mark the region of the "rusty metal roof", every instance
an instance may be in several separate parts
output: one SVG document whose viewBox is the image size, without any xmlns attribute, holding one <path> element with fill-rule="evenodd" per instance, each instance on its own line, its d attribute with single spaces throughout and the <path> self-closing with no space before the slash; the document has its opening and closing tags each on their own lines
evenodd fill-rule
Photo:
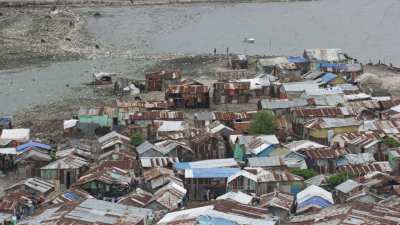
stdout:
<svg viewBox="0 0 400 225">
<path fill-rule="evenodd" d="M 191 85 L 186 84 L 184 85 L 170 85 L 166 90 L 166 94 L 182 94 L 189 95 L 204 94 L 209 93 L 209 87 L 204 85 Z"/>
<path fill-rule="evenodd" d="M 118 109 L 119 108 L 133 108 L 152 109 L 168 109 L 172 107 L 173 105 L 174 104 L 168 101 L 136 101 L 138 100 L 133 101 L 118 99 L 116 101 Z"/>
<path fill-rule="evenodd" d="M 324 107 L 322 108 L 297 108 L 292 110 L 294 115 L 298 116 L 299 117 L 336 117 L 353 116 L 357 114 L 351 109 L 343 107 Z"/>
<path fill-rule="evenodd" d="M 293 203 L 294 197 L 292 194 L 280 192 L 272 192 L 267 194 L 260 196 L 260 206 L 264 208 L 271 207 L 275 207 L 288 211 L 290 211 L 292 207 Z"/>
<path fill-rule="evenodd" d="M 357 202 L 353 202 L 349 204 L 335 205 L 331 206 L 314 213 L 312 213 L 305 215 L 297 215 L 291 218 L 288 224 L 300 224 L 304 225 L 319 224 L 332 224 L 351 225 L 360 224 L 371 225 L 375 224 L 384 225 L 397 225 L 399 221 L 400 215 L 400 209 L 384 206 L 380 204 L 373 204 Z"/>
<path fill-rule="evenodd" d="M 331 159 L 336 159 L 340 157 L 351 153 L 351 152 L 349 149 L 345 148 L 325 147 L 327 148 L 320 148 L 304 149 L 300 151 L 307 157 L 314 160 Z"/>
<path fill-rule="evenodd" d="M 181 79 L 181 71 L 179 70 L 160 70 L 162 71 L 152 72 L 147 72 L 145 75 L 146 79 L 161 79 L 172 80 L 176 80 Z"/>
<path fill-rule="evenodd" d="M 392 170 L 389 164 L 389 162 L 385 161 L 383 162 L 375 162 L 368 165 L 349 165 L 338 167 L 337 170 L 339 172 L 344 172 L 358 176 L 365 175 L 372 172 L 391 172 Z"/>
<path fill-rule="evenodd" d="M 180 120 L 184 119 L 184 112 L 178 111 L 151 111 L 149 112 L 137 112 L 132 115 L 130 115 L 130 119 L 134 121 L 139 120 Z"/>
</svg>

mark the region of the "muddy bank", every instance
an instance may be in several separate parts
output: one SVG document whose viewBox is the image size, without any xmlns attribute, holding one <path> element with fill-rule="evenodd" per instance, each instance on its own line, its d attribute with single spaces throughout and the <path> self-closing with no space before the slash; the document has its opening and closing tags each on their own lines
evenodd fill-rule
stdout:
<svg viewBox="0 0 400 225">
<path fill-rule="evenodd" d="M 281 2 L 311 1 L 313 0 L 67 0 L 63 1 L 53 0 L 0 0 L 0 7 L 19 7 L 23 8 L 28 7 L 41 7 L 64 6 L 76 7 L 89 6 L 132 6 L 155 5 L 160 5 L 183 4 L 190 4 L 213 3 L 248 3 Z"/>
<path fill-rule="evenodd" d="M 86 31 L 85 22 L 78 14 L 71 10 L 65 9 L 53 11 L 46 9 L 20 9 L 8 8 L 6 9 L 0 9 L 0 46 L 0 68 L 7 69 L 19 68 L 32 65 L 46 65 L 51 62 L 74 60 L 92 54 L 100 53 L 101 49 L 96 48 L 96 43 Z"/>
</svg>

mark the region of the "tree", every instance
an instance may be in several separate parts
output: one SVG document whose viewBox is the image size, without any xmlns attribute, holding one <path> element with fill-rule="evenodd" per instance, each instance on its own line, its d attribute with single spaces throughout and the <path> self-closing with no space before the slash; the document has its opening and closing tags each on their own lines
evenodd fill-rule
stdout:
<svg viewBox="0 0 400 225">
<path fill-rule="evenodd" d="M 294 169 L 290 169 L 290 172 L 298 176 L 300 176 L 304 178 L 304 180 L 310 179 L 311 178 L 317 175 L 315 171 L 311 169 L 304 169 L 292 168 Z"/>
<path fill-rule="evenodd" d="M 259 111 L 255 116 L 250 125 L 250 133 L 255 134 L 274 134 L 276 126 L 276 119 L 274 115 L 269 111 Z"/>
<path fill-rule="evenodd" d="M 135 133 L 131 136 L 130 140 L 131 144 L 135 146 L 138 146 L 144 142 L 144 138 L 142 133 Z"/>
</svg>

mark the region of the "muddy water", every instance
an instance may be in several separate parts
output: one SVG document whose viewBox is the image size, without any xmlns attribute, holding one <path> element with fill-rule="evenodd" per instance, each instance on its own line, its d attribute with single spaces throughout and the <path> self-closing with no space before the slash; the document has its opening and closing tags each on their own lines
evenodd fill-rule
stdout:
<svg viewBox="0 0 400 225">
<path fill-rule="evenodd" d="M 214 48 L 223 53 L 227 47 L 232 52 L 251 54 L 270 54 L 298 55 L 306 48 L 342 48 L 351 55 L 365 62 L 380 60 L 400 66 L 400 22 L 400 0 L 322 0 L 308 2 L 249 4 L 215 4 L 201 5 L 128 7 L 95 9 L 103 15 L 98 18 L 92 17 L 93 9 L 78 9 L 86 16 L 89 32 L 97 38 L 102 45 L 111 47 L 124 55 L 139 55 L 145 53 L 210 53 Z M 53 64 L 47 67 L 35 68 L 18 72 L 0 72 L 0 114 L 11 113 L 26 106 L 55 101 L 71 96 L 90 95 L 88 89 L 78 92 L 76 88 L 82 87 L 82 83 L 90 81 L 93 71 L 119 72 L 128 74 L 132 77 L 141 76 L 140 71 L 143 63 L 124 57 L 114 57 L 103 59 L 77 61 Z M 243 38 L 250 37 L 257 39 L 254 44 L 243 44 Z"/>
<path fill-rule="evenodd" d="M 232 52 L 241 52 L 251 54 L 300 54 L 304 48 L 341 48 L 364 61 L 375 60 L 380 60 L 400 65 L 400 22 L 400 0 L 321 0 L 307 2 L 219 5 L 195 5 L 128 8 L 115 8 L 99 10 L 104 14 L 104 18 L 89 18 L 89 30 L 99 39 L 122 49 L 140 49 L 146 52 L 169 52 L 202 53 L 211 52 L 214 48 L 223 53 L 228 46 Z M 243 41 L 248 36 L 256 39 L 256 44 L 244 44 Z"/>
</svg>

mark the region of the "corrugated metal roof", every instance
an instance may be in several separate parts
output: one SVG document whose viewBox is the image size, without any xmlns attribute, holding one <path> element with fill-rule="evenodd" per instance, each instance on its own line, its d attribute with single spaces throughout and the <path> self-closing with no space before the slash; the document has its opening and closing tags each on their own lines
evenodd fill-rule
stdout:
<svg viewBox="0 0 400 225">
<path fill-rule="evenodd" d="M 185 178 L 227 178 L 239 171 L 241 170 L 238 168 L 194 168 L 192 169 L 186 169 L 185 172 Z"/>
<path fill-rule="evenodd" d="M 302 99 L 286 100 L 267 100 L 263 99 L 265 100 L 261 100 L 261 105 L 262 109 L 271 109 L 269 110 L 278 109 L 287 109 L 299 107 L 303 107 L 307 105 L 308 105 L 308 103 L 306 99 Z"/>
<path fill-rule="evenodd" d="M 130 115 L 130 120 L 136 121 L 139 120 L 181 120 L 185 118 L 184 112 L 178 111 L 147 111 L 145 112 L 137 112 L 132 115 Z"/>
<path fill-rule="evenodd" d="M 78 169 L 83 167 L 89 165 L 89 162 L 85 159 L 77 156 L 71 155 L 68 156 L 60 159 L 59 159 L 41 168 L 41 170 L 50 170 L 69 169 Z"/>
<path fill-rule="evenodd" d="M 338 148 L 332 147 L 329 147 L 325 148 L 321 148 L 305 149 L 301 150 L 302 154 L 303 154 L 308 158 L 315 160 L 328 159 L 337 159 L 341 156 L 343 156 L 351 153 L 351 151 L 349 149 L 345 148 Z"/>
<path fill-rule="evenodd" d="M 339 172 L 343 172 L 358 176 L 365 175 L 374 172 L 384 172 L 389 173 L 393 170 L 392 169 L 387 161 L 383 161 L 385 162 L 375 162 L 368 165 L 350 165 L 338 167 L 337 170 Z"/>
<path fill-rule="evenodd" d="M 288 92 L 304 92 L 305 90 L 318 89 L 319 89 L 319 85 L 317 82 L 313 81 L 305 81 L 303 82 L 298 82 L 282 83 L 282 85 L 285 91 Z"/>
<path fill-rule="evenodd" d="M 258 157 L 248 158 L 248 166 L 251 167 L 277 167 L 286 166 L 286 164 L 282 156 L 272 156 L 270 157 Z"/>
<path fill-rule="evenodd" d="M 272 192 L 267 194 L 260 196 L 260 206 L 264 208 L 273 207 L 279 208 L 287 211 L 290 212 L 293 204 L 294 196 L 290 194 L 286 193 L 278 192 Z"/>
<path fill-rule="evenodd" d="M 326 200 L 332 204 L 334 204 L 334 199 L 333 201 L 332 193 L 320 187 L 313 185 L 311 185 L 302 191 L 297 194 L 297 196 L 296 200 L 298 204 L 300 204 L 304 202 L 313 197 L 320 197 Z"/>
<path fill-rule="evenodd" d="M 325 146 L 318 143 L 308 140 L 301 140 L 297 141 L 294 141 L 290 143 L 285 145 L 285 147 L 289 149 L 291 151 L 298 151 L 303 149 L 318 148 L 323 148 L 328 146 Z"/>
<path fill-rule="evenodd" d="M 343 193 L 348 193 L 361 186 L 362 185 L 357 182 L 353 180 L 350 179 L 342 183 L 335 187 L 335 190 L 337 190 Z"/>
<path fill-rule="evenodd" d="M 141 157 L 140 159 L 142 167 L 144 168 L 161 167 L 166 167 L 170 165 L 174 165 L 175 163 L 179 163 L 179 159 L 176 157 Z"/>
<path fill-rule="evenodd" d="M 199 168 L 211 168 L 230 167 L 238 167 L 238 165 L 237 161 L 233 158 L 226 158 L 224 159 L 214 159 L 197 161 L 191 162 L 187 162 L 175 163 L 174 166 L 175 169 L 178 170 L 192 169 Z"/>
<path fill-rule="evenodd" d="M 228 192 L 225 194 L 218 197 L 217 196 L 217 200 L 224 199 L 232 200 L 238 202 L 242 204 L 246 204 L 247 205 L 251 203 L 253 199 L 253 197 L 252 196 L 239 191 L 240 192 Z"/>
<path fill-rule="evenodd" d="M 320 128 L 324 129 L 328 128 L 347 127 L 354 126 L 358 126 L 362 123 L 361 122 L 353 118 L 328 118 L 324 117 L 326 118 L 318 118 L 307 121 L 304 125 L 305 128 Z"/>
<path fill-rule="evenodd" d="M 343 107 L 321 107 L 319 108 L 300 108 L 294 109 L 292 110 L 293 114 L 294 114 L 299 117 L 336 117 L 355 116 L 356 112 L 349 108 Z"/>
</svg>

